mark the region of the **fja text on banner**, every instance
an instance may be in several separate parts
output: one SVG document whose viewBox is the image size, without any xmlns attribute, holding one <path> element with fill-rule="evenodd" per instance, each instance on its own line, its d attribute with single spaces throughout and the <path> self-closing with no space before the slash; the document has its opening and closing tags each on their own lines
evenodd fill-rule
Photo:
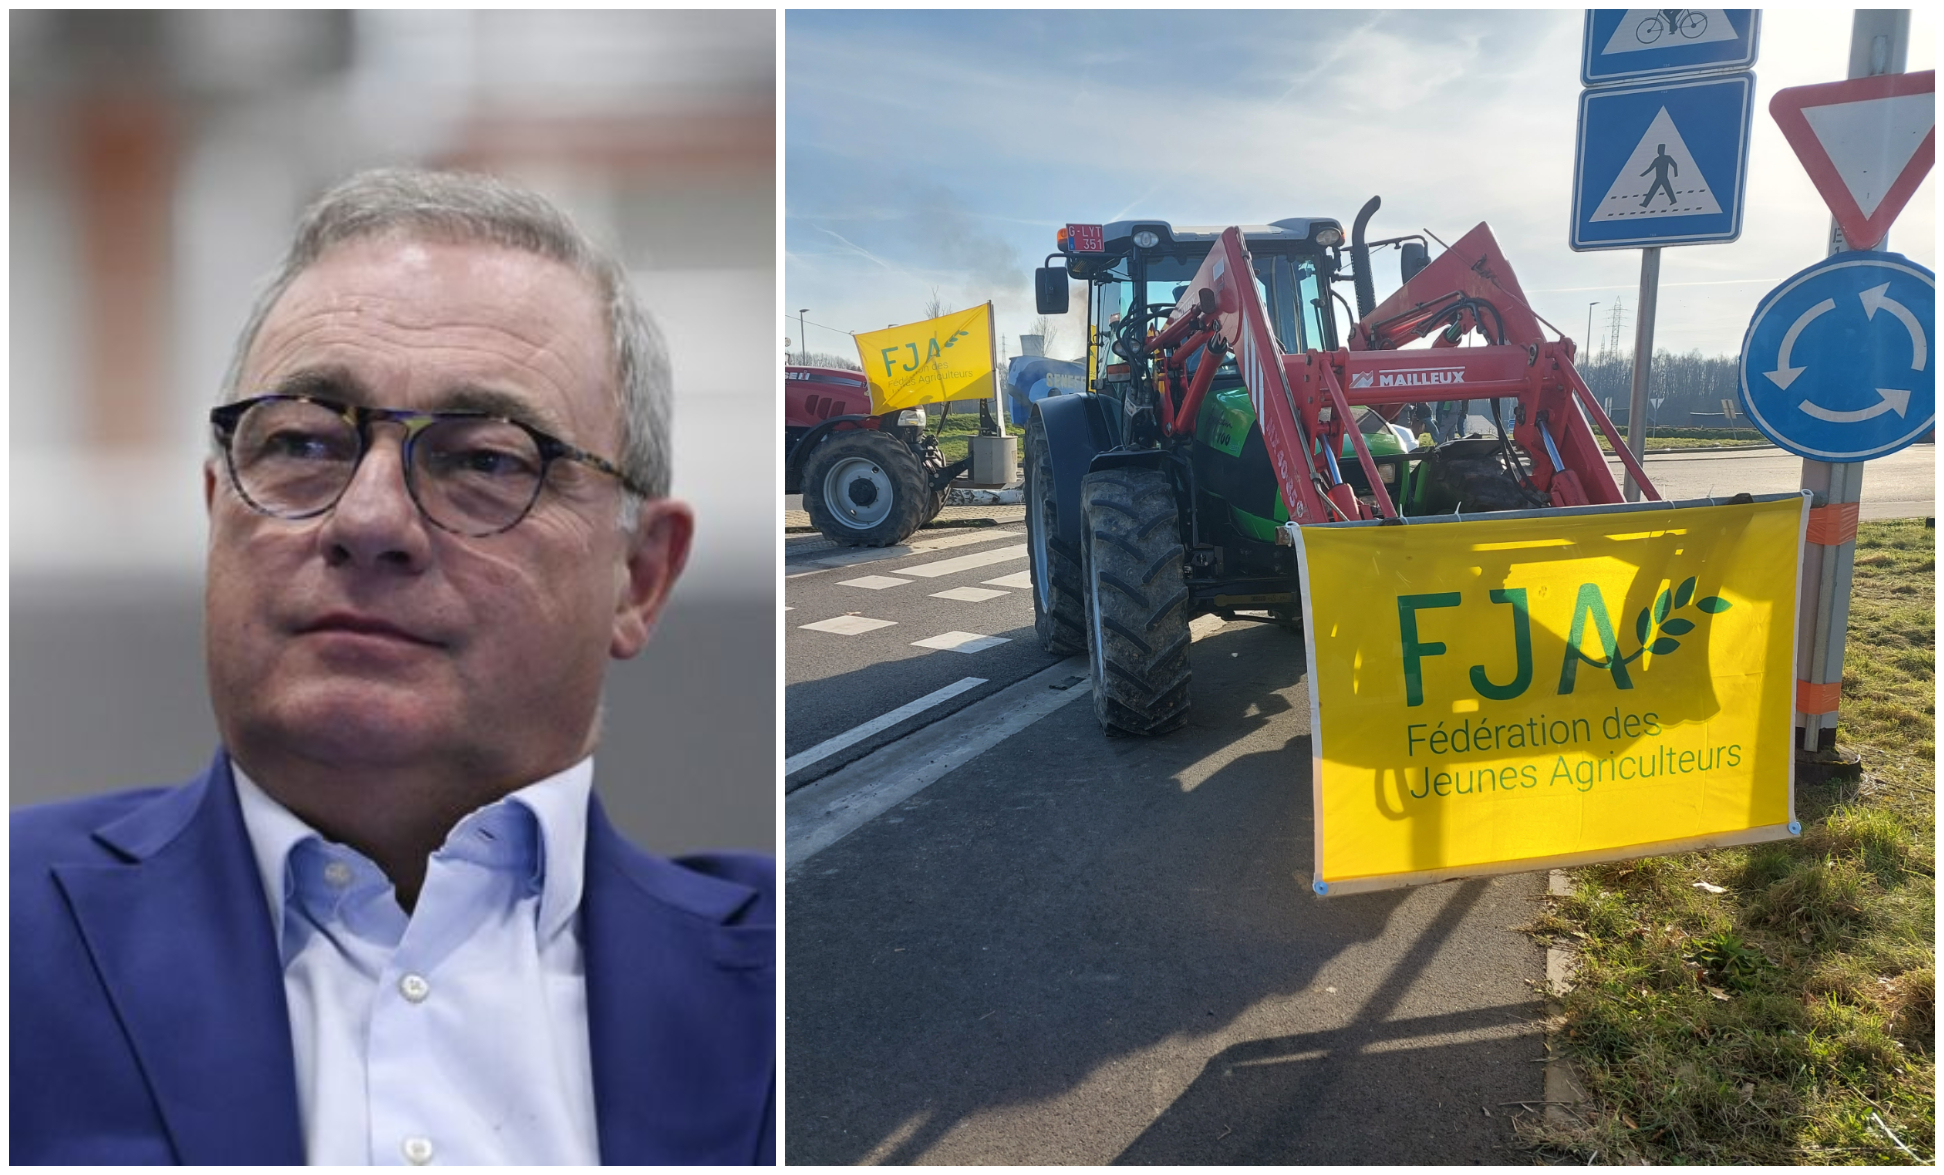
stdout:
<svg viewBox="0 0 1944 1175">
<path fill-rule="evenodd" d="M 1304 584 L 1312 702 L 1316 890 L 1330 894 L 1782 838 L 1794 832 L 1792 720 L 1799 557 L 1807 498 L 1785 494 L 1774 499 L 1645 509 L 1585 508 L 1526 516 L 1391 526 L 1294 527 Z"/>
<path fill-rule="evenodd" d="M 855 335 L 860 360 L 871 391 L 874 414 L 959 399 L 982 399 L 993 395 L 993 370 L 991 306 L 987 304 L 908 325 Z"/>
</svg>

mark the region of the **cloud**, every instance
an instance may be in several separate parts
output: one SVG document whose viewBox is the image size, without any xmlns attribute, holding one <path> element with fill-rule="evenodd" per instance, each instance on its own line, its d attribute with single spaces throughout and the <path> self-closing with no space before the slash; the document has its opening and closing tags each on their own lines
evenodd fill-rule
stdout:
<svg viewBox="0 0 1944 1175">
<path fill-rule="evenodd" d="M 796 11 L 788 14 L 786 86 L 788 289 L 815 288 L 832 317 L 853 304 L 858 327 L 880 327 L 899 298 L 921 305 L 930 287 L 996 303 L 1004 332 L 1017 333 L 1032 310 L 1027 272 L 1052 246 L 1052 226 L 1146 215 L 1180 224 L 1259 223 L 1290 216 L 1332 216 L 1346 223 L 1373 193 L 1384 198 L 1372 231 L 1381 238 L 1427 229 L 1448 241 L 1488 221 L 1542 316 L 1584 332 L 1588 301 L 1636 301 L 1640 250 L 1573 253 L 1568 247 L 1582 12 L 1253 11 L 1245 15 L 1101 11 Z M 1787 10 L 1765 15 L 1743 237 L 1736 243 L 1664 249 L 1658 337 L 1673 349 L 1733 353 L 1764 284 L 1820 258 L 1829 215 L 1765 112 L 1776 88 L 1842 77 L 1849 14 Z M 1892 247 L 1927 265 L 1934 251 L 1934 182 L 1928 180 L 1892 233 Z M 854 275 L 794 239 L 832 229 L 861 251 L 905 272 L 897 277 L 858 258 Z M 1913 10 L 1910 70 L 1934 64 L 1933 27 L 1925 11 Z M 1393 259 L 1378 270 L 1380 298 L 1396 282 Z"/>
</svg>

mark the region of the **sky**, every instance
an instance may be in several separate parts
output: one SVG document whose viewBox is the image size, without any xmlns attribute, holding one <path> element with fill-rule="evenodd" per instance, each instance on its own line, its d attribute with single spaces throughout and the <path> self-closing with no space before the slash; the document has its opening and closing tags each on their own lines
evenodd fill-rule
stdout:
<svg viewBox="0 0 1944 1175">
<path fill-rule="evenodd" d="M 1590 306 L 1595 353 L 1606 350 L 1614 303 L 1624 303 L 1621 349 L 1632 352 L 1642 250 L 1571 251 L 1568 243 L 1584 11 L 1111 11 L 789 11 L 785 39 L 785 320 L 780 335 L 817 351 L 855 355 L 848 333 L 920 320 L 934 294 L 948 311 L 992 300 L 1007 354 L 1033 322 L 1032 279 L 1062 225 L 1149 216 L 1183 226 L 1265 222 L 1288 217 L 1335 217 L 1346 228 L 1370 195 L 1382 196 L 1371 239 L 1428 231 L 1447 243 L 1487 221 L 1539 314 L 1586 347 Z M 1662 248 L 1655 349 L 1733 356 L 1762 295 L 1826 254 L 1830 214 L 1766 107 L 1776 90 L 1846 77 L 1852 10 L 1763 12 L 1743 227 L 1736 242 Z M 1887 248 L 1935 269 L 1935 177 L 1925 180 L 1891 230 Z M 1936 23 L 1923 7 L 1913 9 L 1907 71 L 1934 69 Z M 1070 358 L 1082 347 L 1084 306 L 1077 296 L 1049 351 Z M 1396 251 L 1382 251 L 1373 263 L 1379 300 L 1398 285 Z"/>
</svg>

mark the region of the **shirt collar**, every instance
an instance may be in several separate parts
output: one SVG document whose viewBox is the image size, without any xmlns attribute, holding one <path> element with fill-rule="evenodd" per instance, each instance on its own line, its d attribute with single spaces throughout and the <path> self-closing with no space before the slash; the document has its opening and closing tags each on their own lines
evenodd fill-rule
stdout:
<svg viewBox="0 0 1944 1175">
<path fill-rule="evenodd" d="M 518 804 L 531 813 L 540 830 L 536 880 L 539 887 L 538 930 L 543 942 L 568 929 L 579 907 L 583 891 L 587 821 L 592 779 L 591 757 L 479 809 L 458 824 L 441 852 L 452 851 L 458 834 L 499 805 Z M 285 912 L 297 890 L 291 854 L 304 841 L 324 841 L 319 833 L 269 795 L 232 760 L 230 764 L 242 814 L 278 944 L 285 943 Z"/>
</svg>

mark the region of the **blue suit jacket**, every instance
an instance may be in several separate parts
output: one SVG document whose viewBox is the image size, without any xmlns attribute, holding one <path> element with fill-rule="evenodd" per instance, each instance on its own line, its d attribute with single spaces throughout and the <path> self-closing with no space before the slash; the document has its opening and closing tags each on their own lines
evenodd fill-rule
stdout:
<svg viewBox="0 0 1944 1175">
<path fill-rule="evenodd" d="M 114 794 L 20 811 L 11 820 L 11 1162 L 15 1163 L 302 1163 L 304 1158 L 281 965 L 226 755 L 186 786 Z M 590 805 L 582 927 L 599 1147 L 603 1163 L 769 1164 L 774 1162 L 774 863 L 764 856 L 726 854 L 669 861 L 627 845 L 594 802 Z"/>
</svg>

